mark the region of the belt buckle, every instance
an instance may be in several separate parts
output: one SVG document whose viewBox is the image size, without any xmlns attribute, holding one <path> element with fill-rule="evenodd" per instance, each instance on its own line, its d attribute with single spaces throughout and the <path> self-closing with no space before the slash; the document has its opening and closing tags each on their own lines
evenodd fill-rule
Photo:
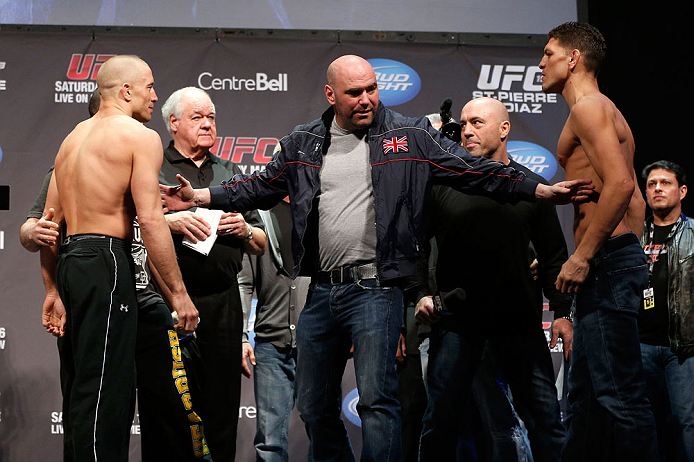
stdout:
<svg viewBox="0 0 694 462">
<path fill-rule="evenodd" d="M 338 267 L 340 268 L 335 268 L 331 270 L 330 271 L 330 283 L 333 284 L 342 284 L 344 279 L 344 267 Z M 339 282 L 335 282 L 332 276 L 336 273 L 334 272 L 339 272 Z"/>
</svg>

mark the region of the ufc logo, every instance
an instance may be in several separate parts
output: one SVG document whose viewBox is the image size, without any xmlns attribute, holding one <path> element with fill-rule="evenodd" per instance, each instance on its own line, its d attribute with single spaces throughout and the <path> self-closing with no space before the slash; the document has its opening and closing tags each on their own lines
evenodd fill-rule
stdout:
<svg viewBox="0 0 694 462">
<path fill-rule="evenodd" d="M 96 80 L 99 69 L 104 62 L 115 55 L 111 54 L 73 54 L 71 58 L 67 73 L 67 78 L 71 80 Z"/>
<path fill-rule="evenodd" d="M 532 92 L 541 91 L 542 85 L 540 77 L 541 71 L 538 66 L 529 67 L 518 65 L 496 65 L 482 64 L 477 84 L 478 89 L 483 90 L 499 90 L 509 91 L 514 82 L 522 82 L 522 87 L 523 91 Z"/>
<path fill-rule="evenodd" d="M 272 158 L 275 146 L 280 142 L 275 138 L 240 137 L 218 137 L 215 144 L 210 150 L 214 154 L 223 159 L 227 159 L 234 163 L 244 163 L 265 164 L 269 162 Z"/>
</svg>

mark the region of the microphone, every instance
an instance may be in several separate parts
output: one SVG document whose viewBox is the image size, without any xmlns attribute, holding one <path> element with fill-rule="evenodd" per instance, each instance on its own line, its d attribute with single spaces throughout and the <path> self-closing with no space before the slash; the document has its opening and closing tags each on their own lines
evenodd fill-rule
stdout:
<svg viewBox="0 0 694 462">
<path fill-rule="evenodd" d="M 446 98 L 442 103 L 440 107 L 440 113 L 439 113 L 442 123 L 440 130 L 446 137 L 458 144 L 462 141 L 461 128 L 458 123 L 451 121 L 452 117 L 451 111 L 452 105 L 452 101 L 450 98 Z"/>
<path fill-rule="evenodd" d="M 450 121 L 451 117 L 452 100 L 450 98 L 446 98 L 442 103 L 440 107 L 440 115 L 443 126 Z"/>
<path fill-rule="evenodd" d="M 457 311 L 466 299 L 466 292 L 461 288 L 456 288 L 449 292 L 440 292 L 433 296 L 434 308 L 435 313 L 439 314 L 444 311 Z"/>
</svg>

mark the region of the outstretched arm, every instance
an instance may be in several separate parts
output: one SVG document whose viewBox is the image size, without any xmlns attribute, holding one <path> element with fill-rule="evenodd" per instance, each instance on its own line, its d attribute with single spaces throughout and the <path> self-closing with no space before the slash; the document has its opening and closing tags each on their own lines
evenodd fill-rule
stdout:
<svg viewBox="0 0 694 462">
<path fill-rule="evenodd" d="M 191 183 L 178 173 L 176 177 L 179 182 L 179 186 L 168 186 L 159 184 L 159 188 L 161 193 L 161 201 L 166 211 L 176 211 L 187 210 L 193 207 L 207 207 L 210 203 L 210 193 L 208 188 L 200 189 L 196 189 L 192 188 Z"/>
<path fill-rule="evenodd" d="M 583 179 L 578 179 L 574 180 L 558 182 L 553 185 L 546 185 L 539 183 L 535 191 L 535 197 L 542 200 L 558 205 L 564 204 L 585 202 L 591 199 L 594 192 L 594 186 L 591 180 Z"/>
</svg>

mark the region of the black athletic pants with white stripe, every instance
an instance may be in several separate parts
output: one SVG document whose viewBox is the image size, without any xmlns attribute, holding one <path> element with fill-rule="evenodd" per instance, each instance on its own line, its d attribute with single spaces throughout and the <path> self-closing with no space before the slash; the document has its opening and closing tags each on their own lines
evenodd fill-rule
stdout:
<svg viewBox="0 0 694 462">
<path fill-rule="evenodd" d="M 61 247 L 57 265 L 57 284 L 67 315 L 66 333 L 72 347 L 75 375 L 69 400 L 69 414 L 75 462 L 90 461 L 128 461 L 129 439 L 135 399 L 135 355 L 138 312 L 130 242 L 108 236 L 92 237 L 77 236 Z"/>
</svg>

